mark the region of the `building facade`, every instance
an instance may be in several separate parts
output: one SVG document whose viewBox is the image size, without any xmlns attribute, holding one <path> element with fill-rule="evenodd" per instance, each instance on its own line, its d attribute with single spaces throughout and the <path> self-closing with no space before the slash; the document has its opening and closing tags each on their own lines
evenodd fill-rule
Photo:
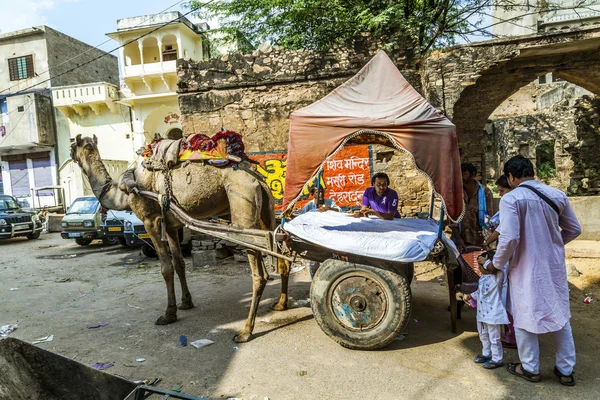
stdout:
<svg viewBox="0 0 600 400">
<path fill-rule="evenodd" d="M 181 117 L 176 90 L 177 79 L 176 60 L 180 58 L 188 58 L 200 60 L 206 59 L 208 44 L 204 31 L 206 24 L 194 24 L 176 11 L 121 19 L 117 21 L 117 31 L 106 35 L 123 45 L 120 50 L 121 90 L 121 104 L 131 107 L 134 133 L 134 145 L 138 149 L 148 143 L 158 134 L 166 138 L 179 138 L 183 135 Z"/>
<path fill-rule="evenodd" d="M 135 151 L 133 144 L 131 113 L 129 107 L 118 103 L 119 97 L 119 86 L 106 82 L 97 82 L 87 84 L 63 86 L 52 89 L 52 96 L 55 109 L 55 118 L 57 129 L 57 150 L 58 180 L 60 185 L 64 190 L 66 204 L 71 204 L 74 199 L 80 196 L 92 194 L 92 190 L 86 177 L 81 173 L 81 169 L 70 158 L 70 145 L 80 133 L 84 137 L 97 137 L 99 152 L 111 175 L 115 179 L 134 161 Z"/>
<path fill-rule="evenodd" d="M 106 53 L 46 26 L 39 26 L 0 35 L 0 161 L 1 177 L 0 192 L 17 197 L 22 204 L 30 206 L 52 205 L 54 200 L 52 191 L 42 191 L 33 199 L 32 188 L 59 184 L 57 172 L 59 164 L 58 136 L 53 101 L 52 89 L 60 86 L 84 84 L 96 81 L 108 82 L 113 84 L 118 84 L 118 67 L 116 57 L 107 55 L 92 62 L 93 59 Z M 74 63 L 81 64 L 79 68 L 73 69 Z"/>
<path fill-rule="evenodd" d="M 600 1 L 593 0 L 521 0 L 522 5 L 518 6 L 515 1 L 495 0 L 492 7 L 492 36 L 499 37 L 525 35 L 541 32 L 550 32 L 560 30 L 566 30 L 591 25 L 600 24 Z"/>
</svg>

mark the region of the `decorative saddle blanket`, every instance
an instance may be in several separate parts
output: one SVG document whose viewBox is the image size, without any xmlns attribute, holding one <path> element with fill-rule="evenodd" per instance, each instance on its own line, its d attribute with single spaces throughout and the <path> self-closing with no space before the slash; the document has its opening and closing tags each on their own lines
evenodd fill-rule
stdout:
<svg viewBox="0 0 600 400">
<path fill-rule="evenodd" d="M 141 156 L 148 162 L 152 161 L 160 163 L 164 161 L 167 166 L 173 166 L 174 164 L 188 160 L 193 161 L 205 161 L 214 166 L 224 167 L 236 162 L 229 157 L 230 155 L 238 157 L 242 160 L 248 158 L 244 152 L 244 146 L 242 137 L 239 133 L 229 130 L 225 130 L 217 133 L 212 137 L 202 134 L 191 134 L 187 138 L 176 140 L 171 140 L 159 138 L 152 141 L 146 148 Z"/>
</svg>

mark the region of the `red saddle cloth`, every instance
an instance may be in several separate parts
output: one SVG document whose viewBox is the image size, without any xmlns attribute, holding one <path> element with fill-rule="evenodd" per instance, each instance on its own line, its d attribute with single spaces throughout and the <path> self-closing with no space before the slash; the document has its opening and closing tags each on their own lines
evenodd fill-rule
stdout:
<svg viewBox="0 0 600 400">
<path fill-rule="evenodd" d="M 247 157 L 244 151 L 244 145 L 242 137 L 239 133 L 229 130 L 225 130 L 217 133 L 211 137 L 203 134 L 193 134 L 181 141 L 179 156 L 179 161 L 192 160 L 205 160 L 212 165 L 221 166 L 229 165 L 232 161 L 228 159 L 227 155 L 233 155 L 245 159 Z"/>
</svg>

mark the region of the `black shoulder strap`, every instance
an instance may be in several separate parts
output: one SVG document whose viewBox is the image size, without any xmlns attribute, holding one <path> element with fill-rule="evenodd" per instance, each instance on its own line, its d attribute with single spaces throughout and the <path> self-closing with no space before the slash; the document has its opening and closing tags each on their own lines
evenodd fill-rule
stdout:
<svg viewBox="0 0 600 400">
<path fill-rule="evenodd" d="M 559 215 L 560 215 L 560 211 L 557 205 L 545 195 L 538 190 L 532 187 L 527 185 L 522 184 L 517 187 L 523 187 L 528 189 L 535 193 L 543 200 Z"/>
</svg>

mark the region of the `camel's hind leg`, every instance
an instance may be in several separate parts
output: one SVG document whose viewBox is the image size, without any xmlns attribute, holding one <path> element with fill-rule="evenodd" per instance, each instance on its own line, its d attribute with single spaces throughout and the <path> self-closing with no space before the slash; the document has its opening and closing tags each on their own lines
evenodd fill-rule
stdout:
<svg viewBox="0 0 600 400">
<path fill-rule="evenodd" d="M 178 229 L 172 229 L 167 232 L 167 236 L 169 247 L 171 251 L 171 260 L 179 279 L 182 291 L 182 296 L 181 303 L 178 308 L 181 310 L 187 310 L 194 307 L 191 294 L 188 287 L 187 282 L 185 268 L 185 263 L 180 244 Z"/>
<path fill-rule="evenodd" d="M 168 253 L 167 243 L 160 240 L 160 217 L 155 218 L 146 218 L 144 221 L 144 225 L 148 233 L 157 252 L 158 257 L 161 264 L 161 271 L 166 284 L 167 289 L 168 303 L 165 315 L 158 318 L 155 323 L 157 325 L 164 325 L 172 323 L 177 320 L 177 310 L 176 297 L 174 283 L 174 270 L 172 260 Z"/>
<path fill-rule="evenodd" d="M 262 254 L 258 251 L 247 249 L 248 256 L 252 274 L 252 300 L 248 317 L 245 324 L 244 328 L 234 337 L 234 341 L 239 343 L 243 342 L 247 342 L 250 338 L 254 328 L 256 315 L 260 300 L 268 279 L 268 274 L 263 263 Z"/>
<path fill-rule="evenodd" d="M 279 301 L 272 306 L 272 309 L 276 311 L 282 311 L 287 310 L 288 290 L 288 284 L 291 265 L 289 261 L 282 259 L 278 258 L 278 270 L 281 276 L 281 292 Z"/>
</svg>

